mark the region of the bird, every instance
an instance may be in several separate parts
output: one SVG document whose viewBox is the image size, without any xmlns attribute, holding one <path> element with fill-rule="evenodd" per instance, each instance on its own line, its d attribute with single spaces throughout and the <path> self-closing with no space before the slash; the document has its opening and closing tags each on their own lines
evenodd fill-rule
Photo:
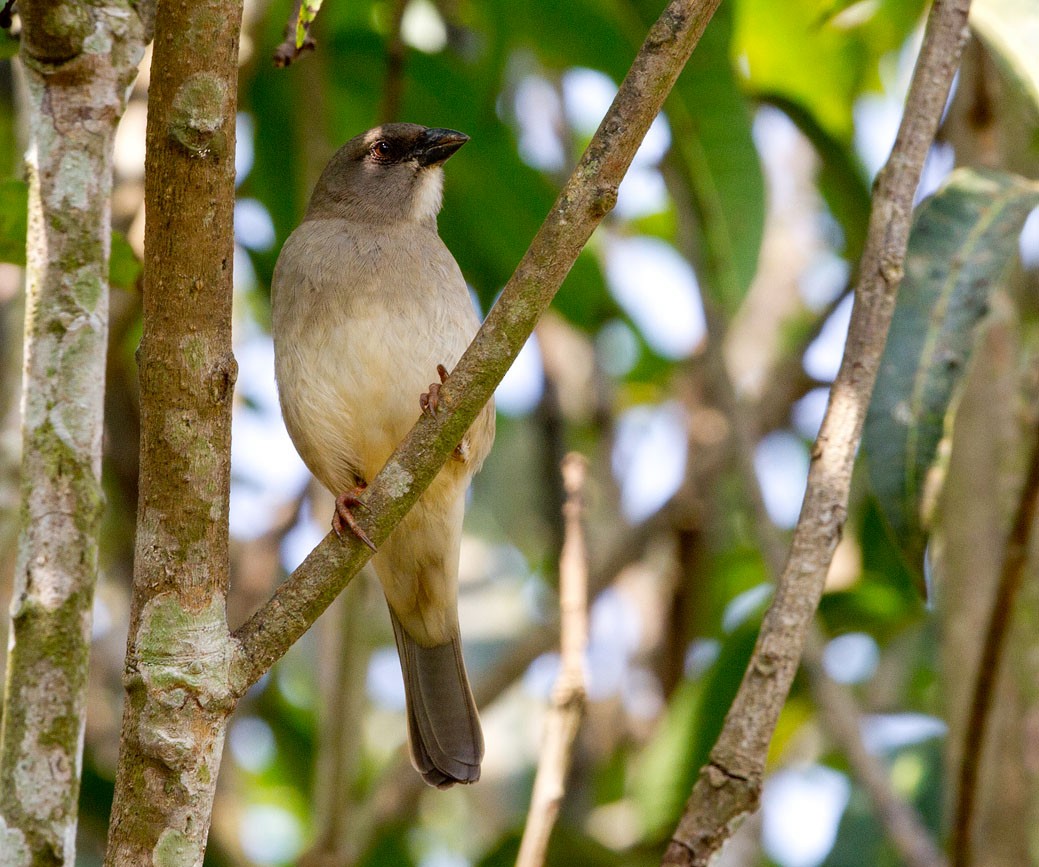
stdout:
<svg viewBox="0 0 1039 867">
<path fill-rule="evenodd" d="M 421 415 L 438 412 L 439 386 L 460 358 L 478 329 L 480 323 L 461 269 L 438 234 L 437 217 L 441 207 L 445 162 L 470 139 L 463 132 L 408 123 L 381 124 L 349 140 L 332 156 L 317 182 L 302 221 L 282 246 L 272 278 L 272 329 L 279 398 L 286 427 L 297 451 L 316 478 L 337 497 L 331 525 L 337 534 L 352 532 L 376 550 L 354 516 L 360 495 Z M 478 781 L 484 749 L 482 730 L 463 660 L 457 606 L 458 566 L 467 489 L 492 447 L 495 430 L 493 398 L 486 404 L 439 474 L 371 558 L 389 607 L 405 687 L 407 728 L 412 763 L 427 783 L 438 788 Z"/>
</svg>

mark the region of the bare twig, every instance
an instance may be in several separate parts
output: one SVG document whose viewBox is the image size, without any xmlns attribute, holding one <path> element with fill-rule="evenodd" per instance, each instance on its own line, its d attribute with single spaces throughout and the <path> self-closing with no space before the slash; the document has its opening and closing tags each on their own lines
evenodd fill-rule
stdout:
<svg viewBox="0 0 1039 867">
<path fill-rule="evenodd" d="M 330 658 L 323 660 L 326 683 L 321 696 L 314 795 L 316 836 L 314 844 L 298 861 L 298 867 L 328 867 L 355 862 L 357 853 L 354 849 L 362 812 L 357 795 L 363 752 L 363 723 L 366 700 L 365 681 L 371 653 L 371 630 L 365 626 L 371 622 L 377 595 L 378 581 L 370 564 L 336 601 L 328 613 L 336 616 L 329 622 L 327 616 L 317 627 L 328 626 L 320 636 Z"/>
<path fill-rule="evenodd" d="M 892 788 L 889 774 L 879 760 L 867 750 L 861 737 L 860 718 L 854 698 L 848 689 L 829 677 L 822 666 L 822 636 L 817 628 L 812 630 L 806 643 L 803 661 L 823 724 L 830 736 L 840 747 L 851 768 L 855 778 L 867 793 L 886 832 L 907 867 L 945 867 L 947 862 L 914 809 L 897 795 Z"/>
<path fill-rule="evenodd" d="M 945 861 L 916 811 L 896 794 L 882 765 L 863 745 L 859 725 L 860 714 L 854 697 L 849 690 L 829 678 L 822 663 L 822 655 L 825 639 L 817 626 L 809 632 L 803 655 L 803 667 L 810 680 L 824 726 L 847 758 L 855 777 L 865 788 L 888 835 L 909 867 L 940 867 Z M 755 436 L 775 425 L 762 420 L 762 412 L 773 421 L 787 414 L 796 393 L 784 388 L 772 388 L 752 406 L 740 402 L 726 362 L 724 351 L 728 337 L 726 322 L 718 312 L 707 305 L 706 314 L 708 337 L 705 350 L 705 369 L 712 391 L 730 422 L 732 431 L 732 458 L 753 515 L 753 528 L 771 579 L 775 583 L 782 573 L 788 546 L 767 511 L 754 464 Z M 790 352 L 779 366 L 795 367 L 803 373 L 801 362 L 802 352 Z M 680 196 L 674 196 L 681 218 L 691 221 L 691 205 Z M 823 313 L 806 341 L 813 339 L 829 313 Z M 777 381 L 785 382 L 792 377 L 780 377 Z"/>
<path fill-rule="evenodd" d="M 560 564 L 561 668 L 554 689 L 533 789 L 531 802 L 517 860 L 517 867 L 539 867 L 544 863 L 550 836 L 556 821 L 565 791 L 566 778 L 570 765 L 573 745 L 585 708 L 584 658 L 588 635 L 587 609 L 588 587 L 587 553 L 582 523 L 584 483 L 587 471 L 587 460 L 575 453 L 569 453 L 564 460 L 562 470 L 566 499 L 563 509 L 565 532 Z"/>
<path fill-rule="evenodd" d="M 640 143 L 720 0 L 672 0 L 650 31 L 603 122 L 538 233 L 473 342 L 440 391 L 440 411 L 436 417 L 423 416 L 365 492 L 364 530 L 379 545 L 434 477 L 493 392 L 555 294 L 589 236 L 615 202 L 617 189 Z M 274 597 L 235 633 L 236 649 L 232 666 L 233 692 L 240 696 L 303 634 L 370 556 L 372 551 L 352 537 L 342 543 L 331 533 L 277 591 Z"/>
<path fill-rule="evenodd" d="M 980 770 L 992 703 L 1000 673 L 1003 651 L 1016 607 L 1015 602 L 1022 584 L 1034 528 L 1039 497 L 1039 437 L 1033 445 L 1028 471 L 1008 539 L 980 659 L 967 723 L 960 767 L 951 845 L 952 863 L 957 867 L 968 867 L 972 862 L 972 840 Z"/>
<path fill-rule="evenodd" d="M 275 66 L 279 68 L 286 67 L 299 58 L 303 53 L 316 49 L 316 42 L 309 32 L 309 23 L 304 25 L 304 38 L 302 44 L 297 44 L 297 30 L 300 25 L 300 18 L 303 0 L 294 0 L 293 7 L 286 24 L 283 42 L 278 45 L 272 56 L 272 60 Z"/>
<path fill-rule="evenodd" d="M 706 766 L 702 769 L 664 859 L 666 865 L 706 865 L 732 833 L 741 818 L 757 808 L 769 742 L 796 671 L 846 515 L 852 467 L 901 280 L 911 218 L 913 197 L 927 152 L 934 137 L 966 37 L 969 0 L 937 0 L 932 7 L 902 121 L 892 154 L 877 180 L 866 247 L 861 262 L 855 302 L 842 365 L 831 390 L 829 404 L 813 451 L 806 495 L 788 559 L 739 690 Z"/>
<path fill-rule="evenodd" d="M 823 725 L 845 756 L 856 779 L 866 791 L 887 834 L 908 867 L 943 867 L 947 863 L 915 810 L 897 795 L 883 766 L 864 746 L 861 735 L 860 714 L 854 697 L 848 689 L 832 680 L 826 672 L 822 660 L 825 638 L 817 625 L 813 623 L 803 649 L 802 665 L 809 679 Z M 708 314 L 709 339 L 707 348 L 708 368 L 724 409 L 731 420 L 735 445 L 734 457 L 745 493 L 750 501 L 754 519 L 754 529 L 772 580 L 776 581 L 783 571 L 786 546 L 766 507 L 753 462 L 753 425 L 738 400 L 721 352 L 724 341 L 724 324 L 717 316 Z"/>
</svg>

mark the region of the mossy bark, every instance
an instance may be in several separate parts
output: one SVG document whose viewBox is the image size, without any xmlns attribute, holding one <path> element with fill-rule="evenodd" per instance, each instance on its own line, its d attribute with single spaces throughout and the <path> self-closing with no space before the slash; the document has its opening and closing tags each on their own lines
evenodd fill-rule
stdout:
<svg viewBox="0 0 1039 867">
<path fill-rule="evenodd" d="M 21 55 L 27 89 L 29 209 L 27 247 L 21 481 L 21 515 L 0 750 L 0 866 L 73 864 L 85 712 L 86 679 L 103 496 L 100 483 L 105 361 L 108 322 L 108 269 L 114 132 L 147 41 L 149 27 L 143 4 L 113 0 L 104 3 L 52 2 L 22 3 Z"/>
<path fill-rule="evenodd" d="M 228 531 L 231 403 L 237 367 L 231 349 L 235 110 L 241 0 L 203 0 L 187 4 L 158 0 L 148 106 L 143 334 L 138 354 L 141 408 L 140 486 L 133 590 L 124 681 L 127 694 L 106 865 L 202 865 L 226 723 L 235 703 L 228 689 L 231 642 L 224 607 L 229 572 Z"/>
</svg>

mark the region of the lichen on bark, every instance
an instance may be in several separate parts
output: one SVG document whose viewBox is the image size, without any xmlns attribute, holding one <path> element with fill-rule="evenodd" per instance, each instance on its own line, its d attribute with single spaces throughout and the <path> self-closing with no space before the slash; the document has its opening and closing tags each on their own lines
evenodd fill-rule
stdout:
<svg viewBox="0 0 1039 867">
<path fill-rule="evenodd" d="M 23 28 L 20 57 L 25 73 L 29 143 L 26 159 L 29 184 L 22 443 L 22 507 L 0 751 L 0 865 L 73 864 L 93 594 L 97 576 L 97 539 L 104 502 L 100 482 L 104 369 L 107 338 L 111 171 L 115 128 L 147 40 L 146 3 L 133 5 L 125 0 L 96 3 L 43 1 L 21 5 Z"/>
</svg>

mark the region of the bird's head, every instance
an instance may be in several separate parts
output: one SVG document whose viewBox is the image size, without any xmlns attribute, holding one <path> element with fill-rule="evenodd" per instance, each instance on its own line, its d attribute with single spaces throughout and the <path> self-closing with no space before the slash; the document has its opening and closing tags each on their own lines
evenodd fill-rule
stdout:
<svg viewBox="0 0 1039 867">
<path fill-rule="evenodd" d="M 307 214 L 308 218 L 336 217 L 370 223 L 391 223 L 404 221 L 433 222 L 441 207 L 443 178 L 442 164 L 470 139 L 464 134 L 450 129 L 430 128 L 408 122 L 381 125 L 351 139 L 336 152 L 324 170 L 315 188 Z"/>
</svg>

